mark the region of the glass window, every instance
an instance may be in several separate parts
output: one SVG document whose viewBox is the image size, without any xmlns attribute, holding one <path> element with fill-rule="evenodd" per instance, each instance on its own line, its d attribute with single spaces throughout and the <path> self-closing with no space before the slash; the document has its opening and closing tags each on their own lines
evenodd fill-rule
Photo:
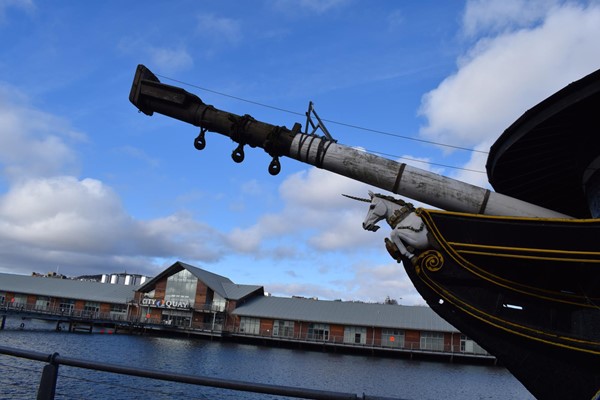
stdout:
<svg viewBox="0 0 600 400">
<path fill-rule="evenodd" d="M 214 293 L 212 305 L 212 310 L 215 311 L 221 312 L 225 310 L 226 303 L 226 299 L 222 297 L 218 294 Z"/>
<path fill-rule="evenodd" d="M 344 343 L 362 344 L 366 344 L 366 331 L 367 331 L 365 327 L 360 327 L 348 326 L 344 328 Z"/>
<path fill-rule="evenodd" d="M 329 324 L 315 324 L 311 323 L 308 328 L 307 335 L 308 339 L 320 340 L 329 341 Z"/>
<path fill-rule="evenodd" d="M 123 304 L 111 304 L 111 312 L 115 312 L 124 313 L 127 311 L 127 306 Z"/>
<path fill-rule="evenodd" d="M 6 296 L 5 292 L 0 292 L 0 305 L 4 305 L 6 301 Z"/>
<path fill-rule="evenodd" d="M 38 310 L 48 310 L 50 303 L 50 301 L 48 297 L 44 296 L 38 296 L 36 300 L 35 309 Z"/>
<path fill-rule="evenodd" d="M 99 312 L 100 308 L 100 304 L 96 302 L 85 302 L 84 309 L 84 315 L 87 316 L 96 317 Z"/>
<path fill-rule="evenodd" d="M 166 302 L 170 302 L 174 304 L 178 304 L 182 303 L 187 305 L 187 307 L 193 307 L 196 293 L 198 279 L 188 270 L 184 269 L 172 275 L 167 278 L 167 282 L 164 301 Z"/>
<path fill-rule="evenodd" d="M 421 332 L 420 346 L 421 350 L 425 350 L 442 351 L 444 350 L 444 334 L 440 332 Z"/>
<path fill-rule="evenodd" d="M 114 320 L 123 320 L 126 318 L 127 314 L 127 306 L 124 304 L 111 304 L 110 314 L 110 318 Z"/>
<path fill-rule="evenodd" d="M 487 351 L 480 346 L 475 342 L 464 335 L 460 335 L 460 351 L 465 353 L 482 354 L 488 354 Z"/>
<path fill-rule="evenodd" d="M 256 318 L 244 317 L 242 317 L 240 321 L 240 332 L 248 334 L 252 334 L 257 335 L 260 333 L 260 319 Z"/>
<path fill-rule="evenodd" d="M 71 299 L 66 299 L 62 298 L 60 302 L 59 306 L 61 313 L 69 313 L 73 311 L 74 307 L 75 300 Z"/>
<path fill-rule="evenodd" d="M 382 346 L 398 348 L 404 348 L 404 343 L 405 336 L 403 330 L 393 329 L 382 329 L 382 333 L 381 342 Z"/>
<path fill-rule="evenodd" d="M 23 308 L 26 306 L 27 302 L 27 295 L 21 294 L 15 294 L 12 300 L 11 301 L 11 305 L 15 307 L 18 307 Z"/>
<path fill-rule="evenodd" d="M 161 316 L 161 322 L 166 325 L 174 326 L 179 327 L 191 327 L 191 311 L 175 310 L 164 310 Z"/>
<path fill-rule="evenodd" d="M 285 337 L 290 338 L 294 337 L 294 321 L 276 320 L 273 327 L 273 336 Z"/>
</svg>

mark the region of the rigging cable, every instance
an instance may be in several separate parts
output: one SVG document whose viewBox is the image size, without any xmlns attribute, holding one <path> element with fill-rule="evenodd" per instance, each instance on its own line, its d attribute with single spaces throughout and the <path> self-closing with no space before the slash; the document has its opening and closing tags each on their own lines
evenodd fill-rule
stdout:
<svg viewBox="0 0 600 400">
<path fill-rule="evenodd" d="M 432 145 L 483 154 L 488 154 L 488 152 L 480 150 L 421 139 L 380 130 L 369 128 L 328 119 L 322 118 L 323 121 L 342 126 L 358 130 L 390 136 L 398 138 L 422 143 Z M 218 95 L 266 108 L 294 115 L 303 116 L 306 114 L 255 101 L 217 91 L 179 80 L 160 74 L 154 74 L 157 76 L 164 79 Z M 476 170 L 429 162 L 373 151 L 366 149 L 368 152 L 406 160 L 455 169 L 478 173 L 486 174 L 485 171 Z"/>
</svg>

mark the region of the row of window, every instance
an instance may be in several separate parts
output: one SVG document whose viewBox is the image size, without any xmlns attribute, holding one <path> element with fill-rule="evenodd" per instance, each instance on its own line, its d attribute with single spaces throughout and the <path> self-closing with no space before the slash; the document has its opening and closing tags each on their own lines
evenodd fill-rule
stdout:
<svg viewBox="0 0 600 400">
<path fill-rule="evenodd" d="M 444 333 L 440 332 L 424 331 L 420 333 L 419 349 L 423 350 L 440 351 L 445 351 Z M 381 346 L 385 347 L 400 348 L 405 348 L 405 332 L 400 329 L 381 329 Z M 347 326 L 344 330 L 343 342 L 350 344 L 367 344 L 367 327 Z M 307 328 L 306 339 L 322 341 L 330 341 L 330 329 L 328 324 L 310 323 Z M 295 325 L 294 321 L 282 320 L 276 320 L 273 324 L 273 329 L 272 336 L 286 338 L 295 338 Z M 248 334 L 257 335 L 261 334 L 260 329 L 260 318 L 242 317 L 240 323 L 240 332 Z M 465 352 L 479 354 L 488 354 L 485 350 L 464 335 L 460 335 L 460 351 Z"/>
<path fill-rule="evenodd" d="M 420 338 L 420 349 L 427 350 L 444 351 L 444 334 L 439 332 L 422 332 Z M 405 334 L 403 330 L 397 329 L 382 329 L 381 334 L 381 346 L 403 348 L 405 344 Z M 344 328 L 343 343 L 356 344 L 367 344 L 367 327 L 348 326 Z M 321 341 L 330 341 L 330 329 L 329 324 L 309 323 L 306 332 L 306 339 Z M 295 338 L 295 325 L 294 321 L 280 320 L 275 320 L 273 326 L 272 336 L 286 338 Z M 261 334 L 260 329 L 260 318 L 241 317 L 239 331 L 246 334 L 257 335 Z"/>
<path fill-rule="evenodd" d="M 58 307 L 62 313 L 69 313 L 73 311 L 75 307 L 75 299 L 61 299 Z M 34 308 L 36 310 L 50 310 L 50 297 L 44 296 L 37 296 Z M 15 294 L 11 300 L 11 306 L 19 307 L 26 305 L 28 296 L 23 294 Z M 88 301 L 84 303 L 84 311 L 90 314 L 99 313 L 100 311 L 100 303 Z M 126 314 L 127 310 L 127 306 L 123 304 L 111 304 L 111 314 Z M 0 306 L 6 303 L 6 293 L 0 293 Z"/>
</svg>

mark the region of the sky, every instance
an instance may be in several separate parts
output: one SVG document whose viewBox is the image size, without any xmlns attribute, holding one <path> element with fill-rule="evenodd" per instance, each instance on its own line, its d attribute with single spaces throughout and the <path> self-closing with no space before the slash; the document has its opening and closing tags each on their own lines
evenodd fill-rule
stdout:
<svg viewBox="0 0 600 400">
<path fill-rule="evenodd" d="M 600 68 L 600 1 L 508 0 L 429 1 L 355 0 L 146 1 L 125 3 L 111 0 L 78 2 L 22 0 L 0 0 L 0 272 L 20 274 L 56 272 L 71 276 L 125 272 L 153 276 L 179 260 L 227 277 L 236 283 L 262 285 L 271 295 L 316 297 L 331 300 L 382 302 L 388 297 L 406 305 L 424 305 L 401 265 L 390 258 L 383 244 L 387 226 L 374 233 L 361 229 L 368 206 L 342 197 L 343 193 L 366 198 L 369 186 L 289 159 L 281 159 L 281 173 L 273 177 L 266 171 L 271 158 L 261 149 L 247 149 L 244 163 L 236 164 L 229 157 L 237 144 L 219 134 L 207 133 L 207 148 L 199 152 L 192 146 L 199 128 L 157 114 L 148 118 L 127 100 L 137 64 L 145 64 L 164 83 L 181 87 L 220 109 L 276 125 L 304 124 L 309 100 L 337 142 L 488 188 L 485 166 L 488 149 L 501 132 L 528 109 L 571 82 Z"/>
</svg>

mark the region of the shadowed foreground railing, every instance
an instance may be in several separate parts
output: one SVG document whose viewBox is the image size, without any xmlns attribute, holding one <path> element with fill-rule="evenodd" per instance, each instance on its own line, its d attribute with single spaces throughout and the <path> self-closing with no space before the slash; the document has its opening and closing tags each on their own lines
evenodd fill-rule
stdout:
<svg viewBox="0 0 600 400">
<path fill-rule="evenodd" d="M 53 400 L 55 396 L 59 365 L 62 365 L 92 370 L 152 379 L 225 389 L 240 391 L 308 399 L 314 399 L 335 400 L 339 399 L 388 400 L 401 400 L 386 397 L 372 396 L 338 392 L 257 383 L 217 378 L 163 372 L 136 367 L 134 368 L 126 366 L 85 360 L 60 356 L 58 353 L 48 354 L 26 350 L 0 346 L 0 354 L 23 358 L 47 363 L 43 368 L 37 395 L 37 400 Z"/>
</svg>

